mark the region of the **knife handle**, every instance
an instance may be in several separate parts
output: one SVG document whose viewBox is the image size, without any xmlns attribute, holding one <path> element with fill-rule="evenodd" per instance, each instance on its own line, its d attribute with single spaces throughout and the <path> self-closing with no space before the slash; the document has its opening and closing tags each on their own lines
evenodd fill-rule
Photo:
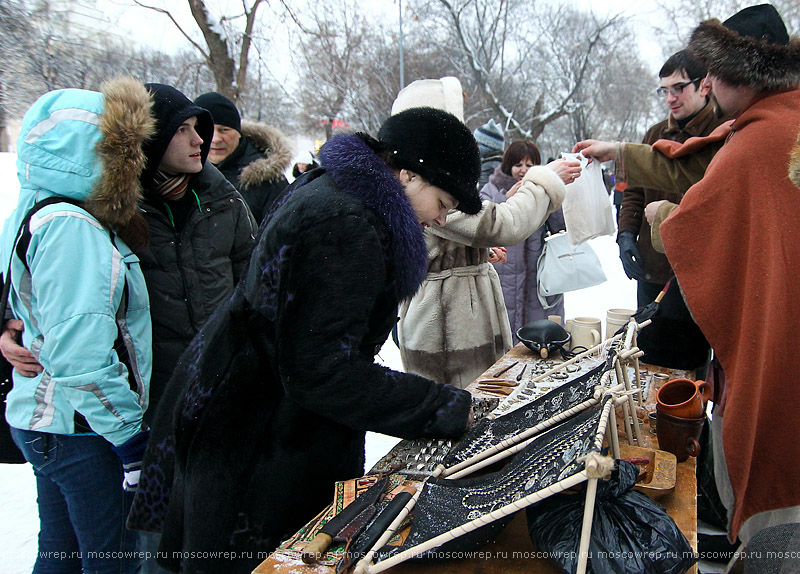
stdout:
<svg viewBox="0 0 800 574">
<path fill-rule="evenodd" d="M 305 546 L 302 555 L 302 561 L 306 564 L 313 564 L 320 560 L 323 554 L 332 543 L 333 539 L 330 535 L 320 532 Z"/>
</svg>

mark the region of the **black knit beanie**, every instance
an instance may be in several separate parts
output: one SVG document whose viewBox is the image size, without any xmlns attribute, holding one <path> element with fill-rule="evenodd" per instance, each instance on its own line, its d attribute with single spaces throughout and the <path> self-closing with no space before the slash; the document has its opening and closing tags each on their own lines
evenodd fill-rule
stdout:
<svg viewBox="0 0 800 574">
<path fill-rule="evenodd" d="M 433 108 L 419 107 L 405 110 L 388 118 L 379 129 L 378 138 L 387 149 L 390 156 L 388 161 L 391 166 L 398 169 L 406 169 L 418 174 L 430 183 L 452 195 L 458 202 L 458 210 L 468 214 L 477 214 L 483 206 L 476 187 L 480 172 L 480 157 L 477 144 L 470 130 L 452 114 Z"/>
<path fill-rule="evenodd" d="M 784 22 L 774 6 L 767 4 L 760 5 L 752 6 L 743 9 L 723 22 L 723 26 L 738 33 L 741 37 L 748 37 L 771 44 L 788 45 L 789 37 Z"/>
<path fill-rule="evenodd" d="M 195 105 L 199 106 L 209 111 L 213 117 L 214 123 L 234 129 L 241 132 L 241 120 L 239 112 L 234 103 L 222 94 L 215 92 L 208 92 L 197 97 L 194 101 Z"/>
<path fill-rule="evenodd" d="M 214 129 L 211 114 L 205 109 L 195 105 L 180 91 L 169 85 L 153 83 L 144 84 L 152 98 L 152 114 L 156 121 L 156 134 L 144 144 L 144 150 L 147 160 L 147 165 L 141 176 L 142 185 L 149 190 L 152 186 L 153 177 L 159 166 L 166 150 L 180 125 L 189 118 L 197 116 L 197 123 L 195 129 L 203 141 L 201 145 L 201 159 L 204 165 L 210 149 Z"/>
</svg>

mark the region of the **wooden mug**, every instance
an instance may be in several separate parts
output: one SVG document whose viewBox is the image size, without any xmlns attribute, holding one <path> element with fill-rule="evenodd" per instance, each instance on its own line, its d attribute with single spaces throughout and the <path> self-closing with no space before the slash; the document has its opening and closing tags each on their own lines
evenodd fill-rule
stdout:
<svg viewBox="0 0 800 574">
<path fill-rule="evenodd" d="M 676 417 L 691 419 L 704 418 L 706 403 L 711 395 L 711 386 L 704 381 L 693 381 L 689 379 L 673 379 L 662 385 L 657 392 L 657 410 Z"/>
</svg>

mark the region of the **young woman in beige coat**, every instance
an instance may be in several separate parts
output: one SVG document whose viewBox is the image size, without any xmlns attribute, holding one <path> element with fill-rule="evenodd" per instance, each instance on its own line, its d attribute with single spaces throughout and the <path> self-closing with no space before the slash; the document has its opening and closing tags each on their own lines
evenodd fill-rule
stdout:
<svg viewBox="0 0 800 574">
<path fill-rule="evenodd" d="M 580 173 L 579 162 L 558 160 L 546 166 L 536 166 L 528 171 L 518 192 L 502 204 L 485 201 L 479 215 L 451 213 L 443 227 L 431 227 L 425 233 L 428 256 L 428 272 L 422 285 L 413 298 L 401 303 L 398 327 L 399 343 L 404 369 L 436 381 L 464 388 L 512 347 L 512 336 L 498 275 L 488 260 L 490 247 L 514 245 L 524 240 L 543 225 L 548 216 L 560 207 L 565 195 L 565 184 L 574 180 Z M 463 119 L 463 102 L 458 81 L 454 77 L 440 80 L 423 80 L 410 84 L 398 96 L 391 112 L 424 105 L 441 108 Z"/>
</svg>

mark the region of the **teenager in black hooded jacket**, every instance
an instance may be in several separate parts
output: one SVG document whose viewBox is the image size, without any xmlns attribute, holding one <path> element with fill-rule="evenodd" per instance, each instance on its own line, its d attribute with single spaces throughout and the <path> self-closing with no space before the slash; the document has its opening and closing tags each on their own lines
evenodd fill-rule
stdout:
<svg viewBox="0 0 800 574">
<path fill-rule="evenodd" d="M 186 573 L 249 573 L 268 552 L 329 504 L 334 482 L 364 475 L 364 432 L 370 430 L 401 437 L 459 438 L 468 427 L 471 416 L 470 393 L 414 375 L 394 371 L 373 362 L 396 320 L 398 302 L 414 294 L 426 274 L 427 257 L 422 228 L 443 223 L 450 208 L 476 214 L 482 207 L 475 187 L 480 171 L 478 149 L 469 130 L 451 114 L 428 108 L 416 108 L 391 117 L 380 129 L 379 142 L 361 134 L 333 137 L 320 151 L 322 168 L 292 184 L 272 217 L 263 224 L 247 272 L 230 301 L 213 316 L 183 356 L 167 391 L 177 404 L 174 413 L 161 409 L 146 458 L 130 524 L 136 527 L 162 531 L 163 566 Z M 204 551 L 232 551 L 238 559 L 209 559 Z M 183 552 L 183 561 L 173 558 L 172 552 Z"/>
<path fill-rule="evenodd" d="M 195 335 L 216 309 L 228 299 L 244 271 L 252 249 L 257 226 L 241 195 L 207 159 L 213 135 L 213 121 L 208 111 L 195 105 L 180 91 L 165 84 L 145 84 L 152 98 L 152 113 L 156 121 L 156 133 L 145 145 L 147 167 L 141 177 L 144 195 L 140 206 L 148 225 L 149 246 L 136 252 L 144 272 L 150 297 L 153 326 L 153 367 L 150 408 L 145 417 L 151 425 L 162 394 L 179 358 Z M 196 171 L 185 173 L 177 166 L 168 173 L 161 168 L 174 137 L 187 121 L 193 124 L 200 143 L 190 150 L 199 153 L 196 167 L 183 166 Z"/>
</svg>

